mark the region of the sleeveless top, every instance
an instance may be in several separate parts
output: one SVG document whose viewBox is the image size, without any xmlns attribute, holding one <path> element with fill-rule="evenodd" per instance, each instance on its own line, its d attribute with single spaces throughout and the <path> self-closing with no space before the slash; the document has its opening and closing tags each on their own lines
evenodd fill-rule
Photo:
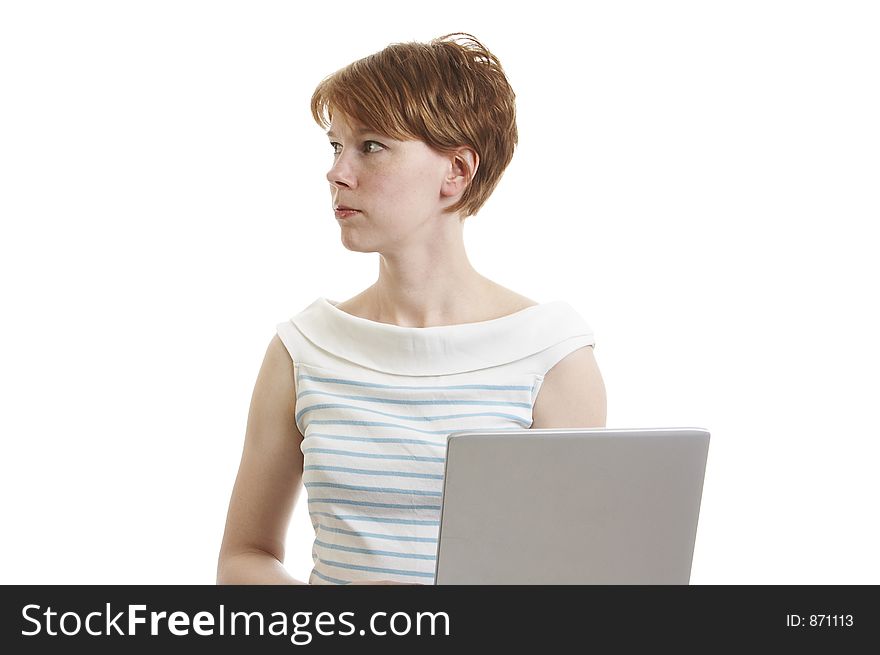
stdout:
<svg viewBox="0 0 880 655">
<path fill-rule="evenodd" d="M 296 389 L 295 422 L 302 436 L 303 478 L 314 535 L 310 584 L 345 584 L 352 581 L 382 579 L 430 584 L 434 581 L 447 435 L 453 431 L 477 429 L 509 430 L 531 427 L 532 409 L 546 373 L 569 352 L 595 343 L 591 329 L 571 306 L 562 300 L 535 305 L 503 317 L 481 322 L 423 328 L 398 326 L 356 317 L 337 308 L 337 302 L 319 298 L 293 318 L 277 325 L 277 332 L 294 362 Z"/>
</svg>

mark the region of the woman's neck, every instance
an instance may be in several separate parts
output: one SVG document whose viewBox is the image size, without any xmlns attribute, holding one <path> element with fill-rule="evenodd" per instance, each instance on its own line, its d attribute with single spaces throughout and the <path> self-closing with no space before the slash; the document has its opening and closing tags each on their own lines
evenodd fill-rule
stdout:
<svg viewBox="0 0 880 655">
<path fill-rule="evenodd" d="M 428 327 L 472 322 L 481 310 L 492 290 L 493 283 L 475 270 L 462 251 L 462 256 L 454 258 L 434 258 L 420 257 L 409 262 L 403 262 L 380 256 L 379 278 L 366 292 L 366 305 L 378 321 L 408 327 Z"/>
</svg>

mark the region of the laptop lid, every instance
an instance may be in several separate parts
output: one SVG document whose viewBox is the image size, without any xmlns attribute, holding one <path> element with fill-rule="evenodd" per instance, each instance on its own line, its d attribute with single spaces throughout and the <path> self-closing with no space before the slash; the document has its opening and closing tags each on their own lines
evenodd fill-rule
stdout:
<svg viewBox="0 0 880 655">
<path fill-rule="evenodd" d="M 537 429 L 453 432 L 448 438 L 434 584 L 689 584 L 710 433 L 700 428 L 594 429 Z"/>
</svg>

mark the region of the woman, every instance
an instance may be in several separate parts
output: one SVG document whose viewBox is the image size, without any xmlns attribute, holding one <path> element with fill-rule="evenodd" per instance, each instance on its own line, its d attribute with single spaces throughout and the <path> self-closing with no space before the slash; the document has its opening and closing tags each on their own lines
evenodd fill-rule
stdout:
<svg viewBox="0 0 880 655">
<path fill-rule="evenodd" d="M 341 303 L 320 298 L 278 328 L 269 345 L 254 388 L 241 463 L 232 494 L 218 565 L 217 583 L 300 584 L 283 567 L 287 526 L 303 481 L 315 531 L 311 584 L 429 584 L 433 581 L 446 435 L 455 430 L 605 426 L 605 388 L 593 355 L 592 331 L 566 302 L 537 303 L 480 275 L 469 263 L 463 243 L 463 221 L 478 211 L 499 181 L 517 143 L 514 95 L 497 58 L 469 34 L 450 34 L 427 43 L 394 44 L 323 79 L 312 97 L 312 116 L 327 131 L 334 157 L 327 178 L 343 244 L 348 250 L 379 253 L 379 279 L 359 294 Z"/>
</svg>

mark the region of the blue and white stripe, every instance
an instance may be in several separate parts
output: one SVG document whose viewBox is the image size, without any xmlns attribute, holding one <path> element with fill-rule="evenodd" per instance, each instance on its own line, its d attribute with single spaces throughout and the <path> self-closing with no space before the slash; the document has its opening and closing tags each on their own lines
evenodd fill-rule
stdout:
<svg viewBox="0 0 880 655">
<path fill-rule="evenodd" d="M 401 384 L 369 382 L 304 364 L 296 364 L 296 423 L 304 437 L 301 447 L 304 457 L 303 482 L 307 492 L 309 513 L 317 534 L 313 547 L 314 566 L 310 582 L 316 584 L 342 584 L 365 578 L 432 584 L 434 576 L 443 484 L 446 438 L 450 432 L 472 429 L 517 429 L 530 426 L 535 376 L 519 375 L 518 385 L 492 369 L 431 378 L 373 375 L 374 379 L 399 380 Z"/>
</svg>

